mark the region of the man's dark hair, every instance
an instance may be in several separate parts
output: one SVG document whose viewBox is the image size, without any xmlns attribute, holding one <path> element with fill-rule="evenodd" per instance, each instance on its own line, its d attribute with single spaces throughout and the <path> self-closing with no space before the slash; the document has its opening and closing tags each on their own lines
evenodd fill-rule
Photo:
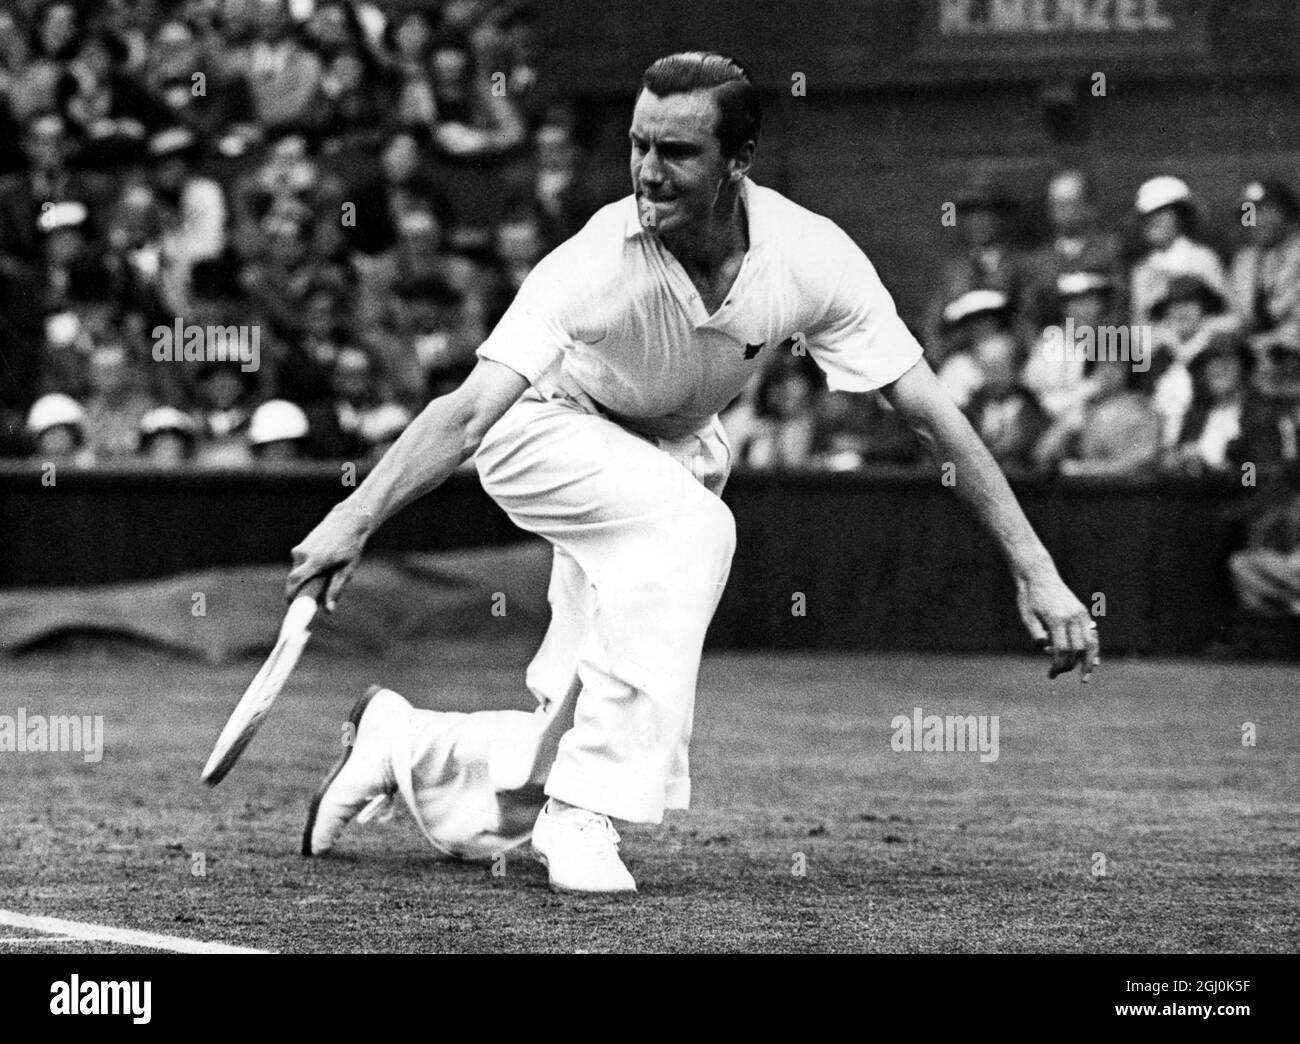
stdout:
<svg viewBox="0 0 1300 1044">
<path fill-rule="evenodd" d="M 757 91 L 747 70 L 733 59 L 714 52 L 691 51 L 673 54 L 659 59 L 646 68 L 643 78 L 643 88 L 660 97 L 700 90 L 712 90 L 719 108 L 719 120 L 715 130 L 723 155 L 729 157 L 735 154 L 746 141 L 758 139 L 761 127 L 761 111 Z"/>
</svg>

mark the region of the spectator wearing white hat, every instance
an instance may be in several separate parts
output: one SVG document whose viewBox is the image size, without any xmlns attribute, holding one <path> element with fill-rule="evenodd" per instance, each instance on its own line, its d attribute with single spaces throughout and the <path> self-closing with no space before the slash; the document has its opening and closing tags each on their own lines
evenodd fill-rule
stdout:
<svg viewBox="0 0 1300 1044">
<path fill-rule="evenodd" d="M 1196 212 L 1190 188 L 1179 178 L 1163 175 L 1144 182 L 1138 190 L 1135 206 L 1146 251 L 1130 273 L 1130 306 L 1133 323 L 1139 325 L 1151 322 L 1151 309 L 1165 293 L 1169 280 L 1180 275 L 1198 276 L 1218 293 L 1226 292 L 1226 277 L 1223 264 L 1213 250 L 1191 238 Z"/>
<path fill-rule="evenodd" d="M 85 442 L 85 410 L 77 401 L 62 393 L 51 393 L 36 400 L 28 412 L 25 429 L 36 459 L 42 461 L 71 463 L 81 466 L 92 464 L 94 459 Z"/>
<path fill-rule="evenodd" d="M 255 460 L 266 462 L 283 462 L 297 460 L 302 455 L 304 446 L 309 433 L 309 422 L 306 414 L 298 405 L 283 399 L 273 399 L 263 403 L 254 410 L 248 429 L 248 439 Z"/>
<path fill-rule="evenodd" d="M 140 456 L 152 464 L 168 467 L 175 467 L 186 463 L 192 456 L 197 442 L 198 426 L 194 419 L 182 411 L 170 406 L 161 406 L 147 412 L 141 419 L 138 432 Z"/>
<path fill-rule="evenodd" d="M 1001 290 L 977 289 L 965 292 L 949 303 L 943 310 L 943 328 L 945 337 L 946 359 L 937 371 L 938 379 L 961 409 L 965 409 L 984 381 L 976 356 L 982 342 L 988 338 L 1006 336 L 1011 312 L 1011 301 Z"/>
<path fill-rule="evenodd" d="M 1278 333 L 1289 340 L 1300 340 L 1300 200 L 1287 184 L 1275 180 L 1259 180 L 1248 184 L 1242 194 L 1242 218 L 1250 240 L 1234 257 L 1231 269 L 1230 293 L 1233 309 L 1241 319 L 1245 330 L 1252 335 Z M 1253 225 L 1244 221 L 1246 214 L 1253 215 Z"/>
</svg>

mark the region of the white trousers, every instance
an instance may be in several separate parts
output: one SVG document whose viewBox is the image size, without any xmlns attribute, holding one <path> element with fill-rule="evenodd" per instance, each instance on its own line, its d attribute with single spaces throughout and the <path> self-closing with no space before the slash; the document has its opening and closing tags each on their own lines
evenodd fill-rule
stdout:
<svg viewBox="0 0 1300 1044">
<path fill-rule="evenodd" d="M 735 540 L 734 519 L 719 497 L 730 465 L 730 447 L 716 418 L 696 433 L 676 440 L 641 437 L 568 397 L 547 399 L 531 389 L 488 433 L 475 459 L 484 488 L 521 528 L 545 537 L 555 549 L 548 594 L 553 616 L 541 647 L 527 670 L 526 684 L 539 703 L 537 711 L 483 711 L 469 714 L 412 709 L 409 730 L 393 742 L 392 759 L 400 791 L 429 841 L 442 853 L 467 858 L 489 857 L 525 842 L 546 795 L 629 822 L 659 823 L 666 809 L 687 808 L 690 800 L 689 749 L 697 676 L 705 633 L 728 577 Z"/>
</svg>

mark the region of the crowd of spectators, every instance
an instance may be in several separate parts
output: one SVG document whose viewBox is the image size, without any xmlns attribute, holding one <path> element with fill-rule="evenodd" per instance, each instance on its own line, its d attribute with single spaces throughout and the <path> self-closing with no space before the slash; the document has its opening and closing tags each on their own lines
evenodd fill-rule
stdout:
<svg viewBox="0 0 1300 1044">
<path fill-rule="evenodd" d="M 390 443 L 426 401 L 461 381 L 479 344 L 536 260 L 584 221 L 571 107 L 545 93 L 536 69 L 533 12 L 518 0 L 448 0 L 441 4 L 356 0 L 11 0 L 0 18 L 0 455 L 99 463 L 141 459 L 232 467 L 261 458 L 370 459 Z M 158 364 L 159 332 L 179 322 L 210 333 L 185 366 Z M 245 354 L 221 359 L 226 330 Z M 249 331 L 258 357 L 249 365 Z"/>
<path fill-rule="evenodd" d="M 1237 471 L 1247 464 L 1253 474 L 1283 470 L 1300 456 L 1300 201 L 1288 184 L 1270 179 L 1248 183 L 1228 221 L 1240 221 L 1244 242 L 1227 264 L 1195 235 L 1200 209 L 1188 184 L 1174 176 L 1153 177 L 1137 188 L 1131 219 L 1137 242 L 1099 224 L 1093 184 L 1083 170 L 1062 170 L 1047 185 L 1043 245 L 1025 249 L 1011 233 L 1018 204 L 988 181 L 976 182 L 955 201 L 955 225 L 963 247 L 937 275 L 935 292 L 918 326 L 932 366 L 1002 465 L 1010 471 L 1108 476 Z M 782 359 L 732 411 L 730 429 L 740 459 L 759 467 L 855 468 L 867 461 L 914 461 L 920 449 L 878 397 L 826 392 L 803 357 Z"/>
<path fill-rule="evenodd" d="M 533 12 L 517 0 L 100 0 L 12 0 L 0 17 L 0 455 L 97 463 L 140 460 L 226 467 L 275 458 L 374 460 L 426 402 L 462 381 L 480 344 L 536 261 L 585 220 L 572 108 L 538 77 Z M 1179 177 L 1158 176 L 1137 187 L 1132 216 L 1137 242 L 1101 225 L 1089 175 L 1065 169 L 1049 181 L 1036 248 L 1012 233 L 1019 201 L 982 179 L 955 199 L 952 233 L 963 246 L 936 275 L 934 296 L 915 326 L 941 379 L 1007 469 L 1094 475 L 1232 470 L 1249 461 L 1263 472 L 1300 454 L 1300 203 L 1287 183 L 1267 179 L 1244 186 L 1238 212 L 1244 243 L 1228 263 L 1196 237 L 1200 205 Z M 774 358 L 727 415 L 738 462 L 752 467 L 851 470 L 873 462 L 916 462 L 919 444 L 877 394 L 830 393 L 808 354 L 797 350 Z M 185 356 L 191 365 L 159 365 L 157 330 L 256 331 L 257 365 Z"/>
</svg>

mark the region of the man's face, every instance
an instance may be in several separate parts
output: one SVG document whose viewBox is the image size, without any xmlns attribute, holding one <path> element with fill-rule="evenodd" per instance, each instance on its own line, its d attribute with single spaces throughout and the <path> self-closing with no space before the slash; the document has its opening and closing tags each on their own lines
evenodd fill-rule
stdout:
<svg viewBox="0 0 1300 1044">
<path fill-rule="evenodd" d="M 1056 231 L 1063 235 L 1075 234 L 1087 227 L 1091 220 L 1092 214 L 1085 184 L 1077 175 L 1067 174 L 1059 177 L 1053 181 L 1049 188 L 1047 206 L 1049 219 Z"/>
<path fill-rule="evenodd" d="M 79 436 L 77 430 L 67 425 L 57 425 L 47 429 L 37 437 L 37 454 L 46 459 L 70 456 L 76 452 L 79 442 Z"/>
<path fill-rule="evenodd" d="M 381 157 L 382 170 L 391 182 L 404 183 L 415 173 L 419 165 L 419 151 L 414 139 L 408 135 L 399 135 L 390 140 Z"/>
<path fill-rule="evenodd" d="M 1065 316 L 1073 319 L 1076 325 L 1095 325 L 1100 323 L 1107 314 L 1107 300 L 1104 295 L 1097 293 L 1087 293 L 1068 297 L 1063 304 L 1063 312 Z"/>
<path fill-rule="evenodd" d="M 1181 340 L 1188 340 L 1198 332 L 1205 319 L 1205 309 L 1199 300 L 1175 301 L 1169 305 L 1165 318 L 1167 323 Z"/>
<path fill-rule="evenodd" d="M 996 244 L 1001 239 L 1001 221 L 999 212 L 990 207 L 979 206 L 962 208 L 958 217 L 959 224 L 964 231 L 967 242 L 970 246 L 982 248 Z"/>
<path fill-rule="evenodd" d="M 715 131 L 719 115 L 712 93 L 706 90 L 660 97 L 642 89 L 637 101 L 629 134 L 631 144 L 630 171 L 643 225 L 662 235 L 707 222 L 728 171 Z"/>
<path fill-rule="evenodd" d="M 173 431 L 163 431 L 153 436 L 148 445 L 146 455 L 151 462 L 162 465 L 177 465 L 183 463 L 188 455 L 188 442 L 181 433 Z"/>
<path fill-rule="evenodd" d="M 441 47 L 434 53 L 432 64 L 432 69 L 436 90 L 440 98 L 458 100 L 466 94 L 465 87 L 470 65 L 469 53 L 457 47 Z"/>
<path fill-rule="evenodd" d="M 1236 393 L 1241 388 L 1244 376 L 1242 362 L 1238 355 L 1224 352 L 1216 354 L 1205 360 L 1200 377 L 1202 384 L 1212 399 L 1218 400 L 1226 398 Z"/>
<path fill-rule="evenodd" d="M 1283 240 L 1289 228 L 1286 214 L 1282 207 L 1272 202 L 1261 202 L 1256 209 L 1256 237 L 1266 245 L 1270 246 L 1275 245 Z"/>
<path fill-rule="evenodd" d="M 32 129 L 24 140 L 25 149 L 29 163 L 34 167 L 56 167 L 62 164 L 65 152 L 65 139 L 61 131 L 50 121 Z"/>
<path fill-rule="evenodd" d="M 1015 386 L 1018 375 L 1018 350 L 1015 342 L 1011 337 L 1001 334 L 982 338 L 976 344 L 974 350 L 975 357 L 985 377 L 985 388 L 996 395 L 1007 395 Z"/>
<path fill-rule="evenodd" d="M 1145 216 L 1142 220 L 1142 233 L 1148 245 L 1155 249 L 1164 249 L 1171 245 L 1180 233 L 1178 216 L 1172 207 L 1164 207 Z"/>
<path fill-rule="evenodd" d="M 59 3 L 48 8 L 39 29 L 39 36 L 47 54 L 55 54 L 72 40 L 77 30 L 77 18 L 75 10 L 70 4 Z"/>
<path fill-rule="evenodd" d="M 130 377 L 125 352 L 115 348 L 105 348 L 96 352 L 91 360 L 89 372 L 90 385 L 94 391 L 102 394 L 111 395 L 119 393 L 129 387 Z"/>
</svg>

